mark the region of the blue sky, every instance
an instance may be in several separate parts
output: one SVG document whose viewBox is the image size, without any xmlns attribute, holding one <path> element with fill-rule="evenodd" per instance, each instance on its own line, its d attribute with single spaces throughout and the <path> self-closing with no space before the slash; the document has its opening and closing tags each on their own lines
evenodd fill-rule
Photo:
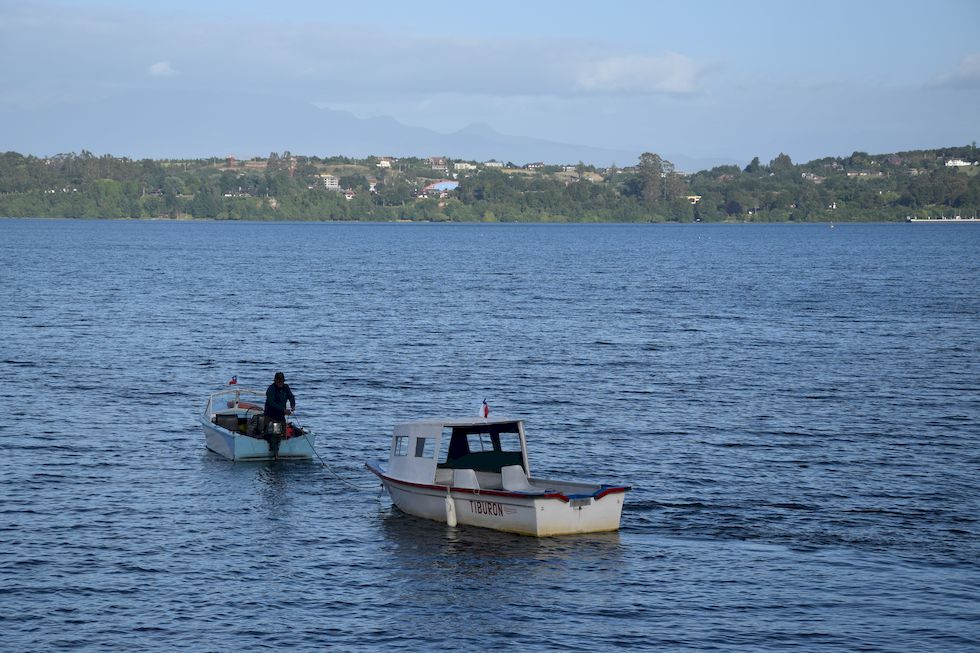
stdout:
<svg viewBox="0 0 980 653">
<path fill-rule="evenodd" d="M 584 2 L 576 0 L 475 3 L 336 2 L 297 0 L 270 2 L 242 0 L 147 2 L 112 0 L 0 1 L 0 109 L 29 117 L 41 108 L 154 93 L 191 94 L 205 90 L 270 94 L 292 101 L 351 112 L 361 118 L 388 116 L 402 123 L 446 133 L 483 123 L 504 134 L 601 147 L 746 161 L 756 155 L 766 162 L 783 151 L 799 162 L 861 150 L 874 153 L 969 144 L 980 132 L 980 3 L 972 0 L 816 2 Z M 91 134 L 95 152 L 100 134 Z M 0 125 L 0 151 L 6 138 Z"/>
</svg>

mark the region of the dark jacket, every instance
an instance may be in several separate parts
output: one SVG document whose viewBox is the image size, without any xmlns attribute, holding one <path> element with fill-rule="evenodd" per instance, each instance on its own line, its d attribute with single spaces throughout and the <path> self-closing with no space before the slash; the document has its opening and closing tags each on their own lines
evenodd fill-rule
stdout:
<svg viewBox="0 0 980 653">
<path fill-rule="evenodd" d="M 285 419 L 285 413 L 287 400 L 295 410 L 296 400 L 288 385 L 284 383 L 281 389 L 276 387 L 275 382 L 267 388 L 264 411 L 266 416 L 274 420 L 281 420 Z"/>
</svg>

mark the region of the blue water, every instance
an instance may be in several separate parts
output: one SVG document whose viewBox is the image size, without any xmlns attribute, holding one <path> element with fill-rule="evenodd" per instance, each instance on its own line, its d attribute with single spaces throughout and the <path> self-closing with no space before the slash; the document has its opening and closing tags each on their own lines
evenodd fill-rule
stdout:
<svg viewBox="0 0 980 653">
<path fill-rule="evenodd" d="M 675 226 L 316 224 L 0 220 L 0 369 L 5 387 L 0 433 L 0 649 L 13 651 L 490 650 L 565 651 L 980 651 L 980 225 L 701 225 Z M 385 457 L 393 422 L 427 416 L 474 414 L 485 396 L 495 414 L 526 418 L 533 473 L 631 484 L 620 533 L 541 540 L 422 521 L 397 512 L 361 464 Z M 318 450 L 332 469 L 313 463 L 232 464 L 206 451 L 197 421 L 207 395 L 236 374 L 243 385 L 264 388 L 278 368 L 286 372 L 303 422 L 319 433 Z"/>
</svg>

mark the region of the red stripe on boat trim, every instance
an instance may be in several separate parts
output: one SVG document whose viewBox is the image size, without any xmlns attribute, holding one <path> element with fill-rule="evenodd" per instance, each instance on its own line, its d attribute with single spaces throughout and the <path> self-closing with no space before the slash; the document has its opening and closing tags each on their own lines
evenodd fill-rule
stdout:
<svg viewBox="0 0 980 653">
<path fill-rule="evenodd" d="M 614 487 L 609 487 L 601 491 L 594 496 L 594 500 L 599 500 L 607 495 L 617 493 L 625 493 L 633 488 L 630 486 L 616 486 Z"/>
</svg>

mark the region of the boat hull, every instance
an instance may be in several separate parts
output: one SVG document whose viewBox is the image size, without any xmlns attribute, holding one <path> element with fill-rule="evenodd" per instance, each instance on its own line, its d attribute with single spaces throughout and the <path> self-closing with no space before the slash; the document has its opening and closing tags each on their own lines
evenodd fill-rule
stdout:
<svg viewBox="0 0 980 653">
<path fill-rule="evenodd" d="M 314 454 L 315 434 L 309 433 L 299 436 L 280 440 L 278 456 L 273 455 L 266 440 L 236 433 L 202 419 L 201 424 L 204 432 L 206 448 L 230 460 L 240 461 L 298 460 L 311 459 Z"/>
<path fill-rule="evenodd" d="M 479 490 L 405 482 L 388 476 L 379 466 L 368 464 L 368 469 L 378 475 L 396 506 L 408 514 L 445 523 L 456 523 L 537 537 L 615 531 L 619 529 L 626 488 L 600 486 L 590 495 L 568 495 L 557 492 L 527 493 L 492 490 Z"/>
</svg>

